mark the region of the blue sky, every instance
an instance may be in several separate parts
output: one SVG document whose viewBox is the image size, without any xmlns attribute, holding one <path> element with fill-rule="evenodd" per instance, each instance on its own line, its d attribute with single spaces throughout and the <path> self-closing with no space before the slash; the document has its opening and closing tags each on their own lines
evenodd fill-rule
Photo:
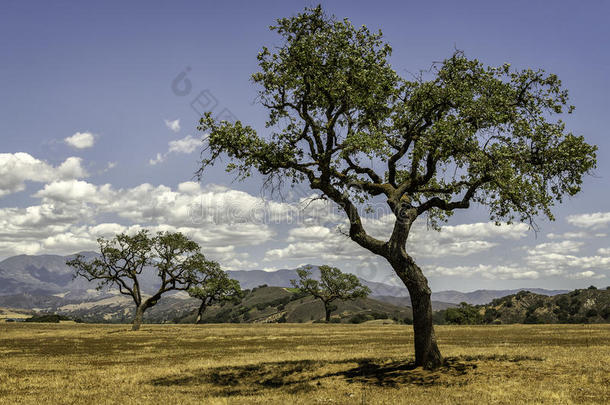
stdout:
<svg viewBox="0 0 610 405">
<path fill-rule="evenodd" d="M 198 116 L 191 103 L 213 97 L 213 114 L 229 113 L 262 131 L 266 112 L 254 102 L 256 89 L 248 79 L 256 69 L 256 55 L 262 46 L 278 44 L 278 37 L 267 29 L 277 18 L 294 15 L 312 2 L 33 2 L 6 1 L 0 5 L 0 133 L 2 137 L 0 167 L 0 258 L 16 254 L 69 253 L 95 247 L 95 237 L 140 226 L 186 231 L 227 268 L 245 269 L 294 267 L 303 263 L 332 264 L 375 280 L 393 282 L 388 266 L 344 239 L 335 229 L 343 218 L 329 206 L 307 213 L 291 204 L 311 195 L 305 187 L 288 193 L 288 200 L 262 203 L 260 177 L 238 184 L 220 166 L 207 173 L 201 185 L 191 184 L 199 152 L 195 128 Z M 396 71 L 406 76 L 450 55 L 456 47 L 487 64 L 498 65 L 508 61 L 516 68 L 541 68 L 559 75 L 577 110 L 565 119 L 570 130 L 599 146 L 599 164 L 594 177 L 587 178 L 582 193 L 556 209 L 557 222 L 539 221 L 541 230 L 537 235 L 521 227 L 491 227 L 480 208 L 458 214 L 440 235 L 422 228 L 409 239 L 412 251 L 429 276 L 433 289 L 508 288 L 526 286 L 566 288 L 609 284 L 610 270 L 610 219 L 608 165 L 610 154 L 605 121 L 610 105 L 608 2 L 386 2 L 382 3 L 335 1 L 323 5 L 327 12 L 382 31 L 394 50 L 391 61 Z M 181 95 L 172 89 L 172 82 L 183 72 L 191 87 Z M 382 235 L 389 218 L 378 218 L 368 225 Z M 239 211 L 241 220 L 224 220 Z"/>
</svg>

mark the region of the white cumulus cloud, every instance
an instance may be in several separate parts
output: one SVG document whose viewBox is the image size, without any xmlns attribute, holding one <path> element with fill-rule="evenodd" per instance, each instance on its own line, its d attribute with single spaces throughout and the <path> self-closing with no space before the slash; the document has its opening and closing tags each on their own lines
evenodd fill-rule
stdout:
<svg viewBox="0 0 610 405">
<path fill-rule="evenodd" d="M 12 193 L 24 190 L 26 181 L 41 182 L 49 182 L 58 180 L 75 179 L 87 177 L 88 173 L 82 166 L 82 159 L 75 157 L 69 157 L 58 166 L 55 167 L 44 161 L 38 159 L 27 153 L 0 153 L 0 197 Z"/>
<path fill-rule="evenodd" d="M 610 212 L 597 212 L 595 213 L 583 214 L 571 215 L 567 217 L 567 222 L 573 225 L 581 228 L 598 229 L 608 226 L 610 223 Z"/>
<path fill-rule="evenodd" d="M 157 153 L 155 158 L 149 160 L 149 165 L 155 165 L 159 163 L 164 162 L 170 154 L 190 154 L 194 152 L 199 149 L 202 145 L 202 139 L 189 135 L 185 137 L 177 140 L 170 141 L 168 144 L 168 151 L 164 153 Z"/>
<path fill-rule="evenodd" d="M 566 277 L 573 279 L 590 279 L 588 278 L 598 279 L 605 278 L 605 275 L 601 274 L 598 274 L 594 272 L 589 270 L 590 271 L 585 271 L 572 274 L 571 274 Z"/>
<path fill-rule="evenodd" d="M 188 154 L 192 153 L 196 150 L 201 146 L 201 139 L 196 138 L 190 135 L 189 135 L 181 139 L 169 142 L 169 153 L 177 153 Z"/>
<path fill-rule="evenodd" d="M 64 141 L 69 145 L 77 149 L 82 149 L 89 148 L 93 146 L 95 142 L 95 135 L 89 132 L 77 132 L 69 137 L 64 138 Z"/>
<path fill-rule="evenodd" d="M 456 276 L 465 277 L 480 276 L 484 278 L 491 279 L 509 280 L 510 279 L 538 279 L 540 276 L 539 272 L 522 268 L 517 266 L 496 266 L 480 264 L 476 266 L 463 266 L 447 267 L 443 266 L 429 267 L 425 267 L 426 273 L 435 276 Z"/>
</svg>

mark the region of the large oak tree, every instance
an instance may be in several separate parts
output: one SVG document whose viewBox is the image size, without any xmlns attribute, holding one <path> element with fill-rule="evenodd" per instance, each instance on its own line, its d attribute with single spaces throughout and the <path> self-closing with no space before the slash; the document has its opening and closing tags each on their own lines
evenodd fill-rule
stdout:
<svg viewBox="0 0 610 405">
<path fill-rule="evenodd" d="M 567 131 L 562 121 L 552 118 L 558 114 L 572 112 L 567 93 L 557 76 L 540 70 L 515 70 L 508 64 L 490 68 L 458 51 L 419 77 L 404 79 L 388 64 L 391 49 L 379 33 L 327 16 L 318 7 L 289 18 L 279 19 L 273 29 L 283 38 L 281 44 L 271 49 L 264 47 L 258 56 L 260 70 L 251 77 L 260 86 L 259 100 L 269 111 L 267 135 L 259 135 L 255 129 L 240 122 L 215 121 L 209 113 L 201 119 L 199 129 L 209 134 L 199 174 L 224 154 L 231 159 L 228 169 L 242 179 L 256 170 L 271 179 L 289 179 L 295 183 L 305 183 L 338 205 L 350 219 L 349 237 L 362 247 L 385 258 L 408 289 L 412 304 L 416 363 L 427 368 L 437 367 L 442 361 L 432 323 L 431 292 L 424 274 L 414 261 L 406 245 L 410 230 L 417 218 L 425 216 L 431 224 L 438 225 L 456 210 L 469 208 L 473 202 L 487 207 L 493 221 L 532 221 L 541 214 L 553 219 L 551 209 L 555 203 L 580 191 L 583 176 L 596 166 L 595 147 Z M 361 219 L 362 202 L 382 200 L 396 217 L 389 239 L 382 240 L 367 233 Z"/>
</svg>

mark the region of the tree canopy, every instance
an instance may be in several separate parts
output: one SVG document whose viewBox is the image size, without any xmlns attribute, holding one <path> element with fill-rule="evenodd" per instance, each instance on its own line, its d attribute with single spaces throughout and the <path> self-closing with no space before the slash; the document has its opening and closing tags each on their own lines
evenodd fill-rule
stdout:
<svg viewBox="0 0 610 405">
<path fill-rule="evenodd" d="M 122 294 L 130 296 L 136 305 L 136 313 L 133 324 L 133 329 L 138 330 L 142 321 L 144 312 L 156 304 L 163 294 L 173 290 L 189 290 L 193 284 L 198 283 L 209 267 L 214 266 L 214 262 L 207 261 L 200 251 L 200 246 L 181 233 L 159 232 L 152 238 L 147 230 L 143 230 L 133 235 L 122 233 L 111 239 L 99 238 L 100 255 L 90 260 L 81 255 L 77 255 L 66 263 L 75 269 L 75 277 L 79 276 L 91 281 L 98 281 L 97 288 L 114 287 Z M 144 270 L 150 267 L 156 267 L 159 285 L 151 295 L 146 295 L 142 290 L 142 281 L 141 276 Z"/>
<path fill-rule="evenodd" d="M 427 214 L 434 219 L 444 219 L 455 209 L 468 208 L 472 201 L 488 206 L 493 220 L 532 220 L 540 213 L 552 218 L 551 206 L 565 195 L 575 195 L 580 189 L 583 175 L 595 167 L 595 146 L 588 145 L 583 138 L 567 131 L 563 122 L 551 117 L 573 109 L 558 77 L 540 70 L 515 70 L 508 64 L 492 68 L 459 52 L 440 63 L 434 64 L 428 74 L 407 80 L 400 77 L 388 63 L 391 47 L 383 42 L 381 33 L 372 33 L 364 26 L 356 28 L 347 20 L 337 20 L 324 16 L 320 7 L 291 18 L 280 19 L 272 28 L 284 38 L 284 44 L 273 52 L 265 46 L 258 56 L 260 71 L 252 75 L 253 81 L 261 86 L 259 96 L 261 103 L 269 109 L 269 136 L 261 136 L 251 127 L 240 123 L 216 122 L 209 113 L 201 119 L 200 130 L 208 132 L 209 154 L 202 162 L 202 169 L 213 163 L 223 153 L 234 159 L 227 168 L 242 177 L 250 176 L 252 169 L 279 180 L 285 178 L 297 182 L 306 181 L 337 203 L 350 206 L 348 194 L 364 199 L 383 194 L 396 214 L 403 203 L 417 215 Z M 383 171 L 367 163 L 366 157 L 383 163 Z"/>
<path fill-rule="evenodd" d="M 584 176 L 596 167 L 596 146 L 587 144 L 583 137 L 568 131 L 560 116 L 572 113 L 567 91 L 557 76 L 538 69 L 515 69 L 509 64 L 489 66 L 458 51 L 421 74 L 403 79 L 389 64 L 392 48 L 383 39 L 381 32 L 372 32 L 366 26 L 354 27 L 349 20 L 325 15 L 319 5 L 292 17 L 279 19 L 271 29 L 280 35 L 282 43 L 272 49 L 264 47 L 258 55 L 259 70 L 252 75 L 253 82 L 259 86 L 258 100 L 269 111 L 264 134 L 241 122 L 216 121 L 209 112 L 201 118 L 198 129 L 208 134 L 208 144 L 202 155 L 199 177 L 222 156 L 229 156 L 228 170 L 242 180 L 257 171 L 266 177 L 265 184 L 280 188 L 284 181 L 303 183 L 338 205 L 349 218 L 349 237 L 361 246 L 386 259 L 409 290 L 414 313 L 416 363 L 433 369 L 442 363 L 433 331 L 430 291 L 426 278 L 409 253 L 406 244 L 413 222 L 423 215 L 436 229 L 457 210 L 469 208 L 473 202 L 488 207 L 490 219 L 496 222 L 526 221 L 535 227 L 535 218 L 541 214 L 553 220 L 552 209 L 556 203 L 580 191 Z M 361 215 L 363 203 L 384 202 L 396 218 L 390 236 L 386 241 L 370 235 L 363 226 Z"/>
<path fill-rule="evenodd" d="M 325 306 L 326 318 L 327 323 L 330 319 L 330 315 L 333 308 L 330 304 L 336 300 L 351 300 L 368 296 L 371 291 L 367 286 L 362 285 L 360 281 L 355 275 L 343 273 L 339 268 L 323 265 L 319 267 L 320 277 L 319 281 L 311 277 L 311 268 L 296 269 L 299 279 L 290 281 L 294 287 L 321 300 Z"/>
<path fill-rule="evenodd" d="M 196 323 L 201 323 L 203 313 L 208 306 L 218 302 L 229 301 L 237 301 L 242 298 L 242 291 L 237 280 L 229 278 L 226 272 L 222 270 L 219 264 L 215 262 L 209 262 L 208 266 L 200 272 L 198 280 L 193 286 L 188 289 L 188 292 L 191 297 L 199 299 L 201 301 L 197 316 Z"/>
</svg>

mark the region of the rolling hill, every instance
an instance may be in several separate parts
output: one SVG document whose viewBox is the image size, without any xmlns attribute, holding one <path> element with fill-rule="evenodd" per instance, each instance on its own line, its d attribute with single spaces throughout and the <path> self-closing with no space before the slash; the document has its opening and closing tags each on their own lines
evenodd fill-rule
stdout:
<svg viewBox="0 0 610 405">
<path fill-rule="evenodd" d="M 567 293 L 550 296 L 543 295 L 528 291 L 522 291 L 516 294 L 496 299 L 485 305 L 481 305 L 478 309 L 483 318 L 483 323 L 501 324 L 520 323 L 599 323 L 610 322 L 610 289 L 603 289 L 591 288 L 587 289 L 578 289 Z"/>
<path fill-rule="evenodd" d="M 320 301 L 292 289 L 280 287 L 260 287 L 245 291 L 245 295 L 241 302 L 233 304 L 211 305 L 204 314 L 203 321 L 209 323 L 260 323 L 291 322 L 300 323 L 324 320 L 324 307 Z M 115 295 L 96 300 L 66 303 L 56 297 L 46 297 L 21 296 L 28 306 L 37 305 L 27 313 L 55 313 L 81 322 L 110 323 L 128 323 L 132 321 L 134 313 L 134 304 L 130 298 L 122 295 Z M 384 320 L 388 322 L 408 323 L 412 317 L 411 308 L 396 306 L 368 298 L 351 301 L 335 301 L 337 308 L 333 313 L 333 322 L 358 323 L 370 320 Z M 199 301 L 181 293 L 172 296 L 163 297 L 157 304 L 145 313 L 144 321 L 150 323 L 194 323 Z M 4 306 L 6 300 L 0 299 L 0 306 Z"/>
</svg>

